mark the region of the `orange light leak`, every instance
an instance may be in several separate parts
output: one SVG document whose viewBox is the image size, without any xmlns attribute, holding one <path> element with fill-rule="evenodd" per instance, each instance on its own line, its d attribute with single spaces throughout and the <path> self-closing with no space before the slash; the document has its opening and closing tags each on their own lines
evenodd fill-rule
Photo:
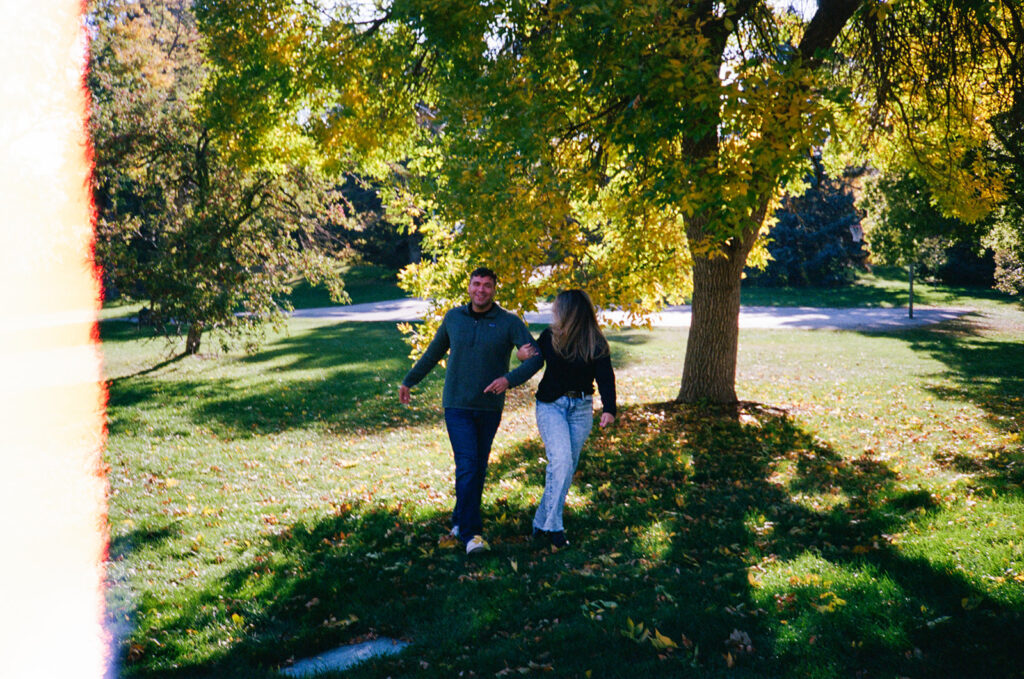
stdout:
<svg viewBox="0 0 1024 679">
<path fill-rule="evenodd" d="M 4 19 L 0 34 L 0 288 L 0 616 L 0 678 L 49 677 L 102 678 L 108 669 L 109 640 L 103 626 L 103 563 L 107 543 L 104 475 L 101 471 L 105 400 L 96 325 L 100 289 L 92 261 L 93 223 L 89 187 L 90 159 L 86 137 L 87 99 L 84 84 L 87 45 L 82 0 L 0 0 Z"/>
</svg>

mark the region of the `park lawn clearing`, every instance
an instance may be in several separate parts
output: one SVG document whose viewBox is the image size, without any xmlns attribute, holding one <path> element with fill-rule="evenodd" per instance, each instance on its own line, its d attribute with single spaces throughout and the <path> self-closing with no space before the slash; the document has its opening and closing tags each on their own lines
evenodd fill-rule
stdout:
<svg viewBox="0 0 1024 679">
<path fill-rule="evenodd" d="M 536 547 L 527 537 L 544 478 L 543 450 L 533 420 L 530 387 L 512 391 L 494 450 L 483 506 L 492 553 L 474 560 L 439 545 L 452 504 L 452 463 L 440 410 L 440 368 L 415 390 L 412 408 L 397 404 L 397 385 L 411 361 L 393 324 L 292 321 L 259 352 L 176 359 L 162 340 L 147 339 L 125 324 L 102 325 L 109 389 L 109 615 L 118 630 L 119 674 L 128 677 L 273 677 L 289 662 L 381 635 L 412 642 L 400 656 L 375 659 L 343 673 L 347 677 L 543 675 L 609 677 L 986 677 L 1019 676 L 1024 645 L 1024 448 L 1021 437 L 1024 384 L 1024 313 L 1012 304 L 959 298 L 956 303 L 983 311 L 938 327 L 884 334 L 820 331 L 742 331 L 736 390 L 746 402 L 734 413 L 673 404 L 685 347 L 685 329 L 611 331 L 621 410 L 615 426 L 592 434 L 567 504 L 566 524 L 573 546 L 560 552 Z"/>
<path fill-rule="evenodd" d="M 741 304 L 745 306 L 782 306 L 843 308 L 858 307 L 907 308 L 909 300 L 909 282 L 906 269 L 892 267 L 876 267 L 870 272 L 860 272 L 850 285 L 827 288 L 793 287 L 770 287 L 751 284 L 743 285 L 741 291 Z M 939 307 L 964 305 L 988 310 L 1005 308 L 1006 295 L 995 290 L 982 288 L 964 288 L 916 279 L 914 283 L 914 305 Z"/>
<path fill-rule="evenodd" d="M 379 266 L 364 264 L 345 264 L 338 267 L 345 284 L 345 291 L 349 298 L 349 304 L 357 304 L 390 300 L 405 297 L 406 293 L 397 286 L 397 272 Z M 300 278 L 291 282 L 292 289 L 286 300 L 294 309 L 302 309 L 334 306 L 338 304 L 330 298 L 328 290 L 322 285 L 311 285 L 306 279 Z M 126 320 L 137 318 L 138 310 L 148 304 L 147 300 L 128 300 L 121 298 L 105 302 L 98 315 L 101 320 L 121 319 Z"/>
<path fill-rule="evenodd" d="M 342 265 L 341 271 L 345 284 L 345 291 L 349 296 L 351 304 L 385 301 L 406 297 L 406 293 L 397 285 L 397 275 L 395 271 L 379 266 L 363 264 Z M 314 286 L 304 279 L 295 281 L 288 299 L 294 309 L 302 309 L 335 306 L 336 302 L 330 299 L 329 291 L 322 285 Z"/>
</svg>

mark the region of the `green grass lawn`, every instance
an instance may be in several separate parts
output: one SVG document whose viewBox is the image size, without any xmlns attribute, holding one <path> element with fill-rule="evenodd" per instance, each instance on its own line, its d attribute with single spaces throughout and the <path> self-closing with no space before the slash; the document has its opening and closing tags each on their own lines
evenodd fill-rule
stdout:
<svg viewBox="0 0 1024 679">
<path fill-rule="evenodd" d="M 877 267 L 871 272 L 860 273 L 854 283 L 848 286 L 832 288 L 775 288 L 744 285 L 741 292 L 741 303 L 746 306 L 800 306 L 841 308 L 852 307 L 875 307 L 902 308 L 907 307 L 909 299 L 909 284 L 906 270 L 889 267 Z M 976 288 L 967 290 L 935 283 L 930 283 L 917 279 L 914 284 L 914 304 L 924 306 L 954 306 L 964 301 L 964 295 L 969 296 L 969 306 L 987 308 L 998 308 L 1006 296 L 992 289 Z"/>
<path fill-rule="evenodd" d="M 368 265 L 348 266 L 344 271 L 345 290 L 350 296 L 352 304 L 390 300 L 404 297 L 408 295 L 397 286 L 397 272 L 381 267 Z M 294 308 L 299 309 L 324 307 L 337 305 L 330 298 L 326 289 L 322 286 L 311 286 L 304 280 L 296 283 L 289 298 Z"/>
<path fill-rule="evenodd" d="M 292 321 L 258 353 L 179 359 L 163 340 L 145 339 L 125 323 L 101 325 L 109 387 L 110 616 L 128 630 L 119 647 L 121 675 L 129 677 L 272 677 L 290 661 L 380 634 L 411 641 L 405 653 L 344 672 L 344 677 L 492 677 L 524 674 L 597 677 L 1019 677 L 1024 669 L 1024 310 L 992 296 L 950 291 L 947 304 L 979 309 L 961 320 L 926 329 L 890 333 L 741 331 L 737 389 L 745 404 L 737 419 L 673 404 L 686 343 L 683 330 L 623 330 L 610 333 L 622 408 L 618 422 L 589 440 L 565 511 L 571 549 L 538 549 L 527 538 L 544 476 L 543 448 L 533 423 L 531 387 L 513 391 L 495 445 L 483 504 L 492 553 L 473 560 L 438 546 L 453 501 L 451 456 L 440 411 L 440 368 L 415 390 L 412 407 L 399 406 L 395 390 L 411 359 L 394 325 Z"/>
</svg>

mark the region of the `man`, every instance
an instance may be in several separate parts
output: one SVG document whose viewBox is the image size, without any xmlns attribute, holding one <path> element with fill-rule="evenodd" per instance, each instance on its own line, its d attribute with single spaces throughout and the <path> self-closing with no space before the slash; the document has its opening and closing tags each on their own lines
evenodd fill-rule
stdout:
<svg viewBox="0 0 1024 679">
<path fill-rule="evenodd" d="M 410 388 L 419 383 L 449 351 L 443 396 L 446 425 L 454 455 L 456 501 L 453 513 L 451 535 L 462 541 L 468 554 L 489 549 L 482 530 L 481 497 L 492 442 L 501 420 L 505 391 L 526 382 L 544 364 L 539 352 L 509 372 L 510 356 L 513 348 L 535 343 L 523 322 L 516 316 L 500 308 L 494 301 L 497 278 L 492 270 L 481 266 L 471 273 L 468 290 L 470 303 L 449 311 L 425 352 L 404 378 L 399 388 L 400 403 L 407 404 L 411 401 Z"/>
</svg>

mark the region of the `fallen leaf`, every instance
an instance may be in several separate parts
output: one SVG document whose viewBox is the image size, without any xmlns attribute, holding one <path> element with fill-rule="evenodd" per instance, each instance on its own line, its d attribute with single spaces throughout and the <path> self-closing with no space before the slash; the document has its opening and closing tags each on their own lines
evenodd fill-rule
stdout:
<svg viewBox="0 0 1024 679">
<path fill-rule="evenodd" d="M 132 643 L 128 649 L 127 658 L 128 662 L 137 662 L 144 654 L 144 647 L 140 644 L 136 643 Z"/>
<path fill-rule="evenodd" d="M 652 645 L 659 649 L 676 648 L 678 645 L 671 639 L 661 633 L 656 629 L 655 629 L 653 638 L 651 640 Z"/>
</svg>

